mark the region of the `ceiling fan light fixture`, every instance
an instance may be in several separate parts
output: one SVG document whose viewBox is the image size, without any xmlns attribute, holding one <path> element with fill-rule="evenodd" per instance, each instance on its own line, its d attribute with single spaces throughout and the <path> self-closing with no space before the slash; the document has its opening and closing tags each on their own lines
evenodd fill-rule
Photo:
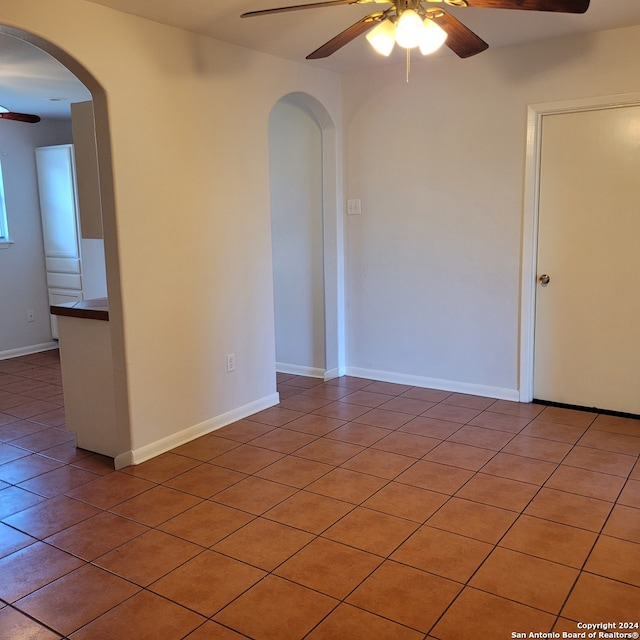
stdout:
<svg viewBox="0 0 640 640">
<path fill-rule="evenodd" d="M 418 46 L 422 38 L 425 31 L 425 27 L 422 20 L 416 11 L 412 9 L 407 9 L 401 14 L 396 27 L 396 42 L 401 46 L 408 49 Z"/>
<path fill-rule="evenodd" d="M 425 28 L 422 36 L 418 45 L 422 55 L 426 55 L 436 52 L 445 42 L 448 35 L 443 29 L 430 18 L 426 18 L 423 23 Z"/>
<path fill-rule="evenodd" d="M 389 56 L 394 47 L 396 39 L 396 25 L 390 20 L 386 19 L 379 24 L 372 30 L 366 34 L 366 38 L 375 51 L 385 56 Z"/>
</svg>

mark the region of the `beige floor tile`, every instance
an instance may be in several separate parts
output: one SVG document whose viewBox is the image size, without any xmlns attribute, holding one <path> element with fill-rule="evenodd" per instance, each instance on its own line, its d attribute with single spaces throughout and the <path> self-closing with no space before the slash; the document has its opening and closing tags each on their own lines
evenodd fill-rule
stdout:
<svg viewBox="0 0 640 640">
<path fill-rule="evenodd" d="M 208 461 L 238 446 L 238 442 L 219 436 L 215 434 L 210 434 L 199 438 L 174 449 L 173 452 L 177 454 L 204 462 Z"/>
<path fill-rule="evenodd" d="M 519 481 L 531 483 L 540 486 L 544 483 L 555 470 L 557 465 L 554 463 L 506 453 L 497 453 L 482 469 L 483 473 L 494 475 Z"/>
<path fill-rule="evenodd" d="M 253 520 L 254 516 L 246 512 L 209 501 L 204 501 L 158 526 L 158 529 L 172 535 L 205 547 L 213 545 Z"/>
<path fill-rule="evenodd" d="M 419 458 L 427 454 L 441 444 L 441 441 L 435 438 L 430 438 L 415 434 L 398 431 L 394 431 L 374 444 L 372 448 L 415 458 Z"/>
<path fill-rule="evenodd" d="M 629 479 L 626 484 L 617 501 L 620 504 L 640 509 L 640 481 Z"/>
<path fill-rule="evenodd" d="M 553 614 L 558 614 L 570 591 L 578 575 L 579 570 L 504 548 L 496 548 L 475 574 L 469 583 L 470 586 Z"/>
<path fill-rule="evenodd" d="M 188 560 L 201 553 L 202 547 L 160 531 L 151 530 L 94 560 L 94 564 L 108 571 L 142 587 L 146 587 Z"/>
<path fill-rule="evenodd" d="M 18 639 L 27 638 L 30 640 L 60 640 L 62 636 L 48 629 L 34 621 L 19 611 L 10 607 L 6 607 L 0 610 L 0 628 L 5 637 Z"/>
<path fill-rule="evenodd" d="M 600 531 L 612 508 L 612 503 L 592 498 L 553 489 L 542 488 L 524 511 L 525 515 L 530 515 L 560 523 L 596 532 Z"/>
<path fill-rule="evenodd" d="M 348 603 L 421 632 L 426 633 L 438 619 L 443 611 L 451 604 L 461 590 L 461 585 L 441 577 L 391 561 L 386 561 L 346 599 Z"/>
<path fill-rule="evenodd" d="M 424 634 L 397 624 L 391 621 L 346 604 L 341 604 L 307 636 L 308 640 L 334 640 L 341 638 L 352 640 L 422 640 Z"/>
<path fill-rule="evenodd" d="M 350 443 L 330 439 L 327 437 L 323 437 L 296 451 L 296 456 L 332 465 L 339 465 L 345 462 L 364 450 L 364 447 Z"/>
<path fill-rule="evenodd" d="M 189 610 L 152 593 L 142 591 L 120 604 L 72 635 L 70 640 L 114 640 L 122 638 L 161 638 L 165 640 L 180 640 L 188 633 L 202 624 L 205 618 Z"/>
<path fill-rule="evenodd" d="M 610 516 L 602 532 L 607 535 L 638 543 L 640 543 L 640 509 L 630 507 L 623 505 L 616 505 L 611 512 Z"/>
<path fill-rule="evenodd" d="M 83 561 L 72 555 L 42 542 L 37 542 L 0 559 L 0 574 L 2 578 L 0 582 L 0 598 L 6 602 L 11 603 L 31 593 L 64 575 L 84 565 Z"/>
<path fill-rule="evenodd" d="M 172 478 L 198 465 L 199 461 L 183 456 L 177 455 L 172 452 L 167 452 L 152 459 L 137 465 L 127 467 L 122 469 L 122 472 L 157 483 L 163 482 Z"/>
<path fill-rule="evenodd" d="M 313 534 L 272 521 L 261 518 L 257 518 L 237 531 L 231 534 L 213 547 L 214 550 L 241 561 L 267 571 L 272 571 L 314 539 Z"/>
<path fill-rule="evenodd" d="M 396 478 L 396 482 L 410 485 L 450 495 L 455 493 L 474 475 L 472 471 L 467 469 L 462 469 L 424 460 L 415 463 L 407 470 Z"/>
<path fill-rule="evenodd" d="M 344 468 L 369 474 L 390 480 L 396 477 L 416 462 L 415 459 L 393 453 L 369 448 L 363 451 L 342 464 Z"/>
<path fill-rule="evenodd" d="M 391 553 L 418 528 L 418 524 L 383 513 L 361 507 L 357 507 L 338 522 L 323 533 L 323 536 L 335 541 L 350 545 L 362 550 L 385 557 Z"/>
<path fill-rule="evenodd" d="M 315 534 L 321 533 L 355 508 L 353 504 L 305 491 L 300 491 L 266 513 L 263 517 Z"/>
<path fill-rule="evenodd" d="M 98 508 L 107 509 L 136 496 L 154 487 L 153 482 L 124 473 L 114 472 L 67 493 L 72 498 L 86 502 Z"/>
<path fill-rule="evenodd" d="M 458 497 L 502 508 L 520 512 L 530 501 L 539 490 L 538 486 L 527 483 L 482 473 L 477 473 L 454 495 Z"/>
<path fill-rule="evenodd" d="M 305 487 L 324 475 L 333 470 L 333 466 L 322 463 L 293 456 L 288 456 L 255 473 L 256 476 L 284 484 L 301 489 Z"/>
<path fill-rule="evenodd" d="M 211 499 L 218 503 L 256 515 L 260 515 L 285 500 L 296 492 L 295 488 L 256 477 L 250 477 L 214 495 Z"/>
<path fill-rule="evenodd" d="M 597 537 L 596 533 L 580 528 L 525 515 L 521 515 L 500 542 L 499 546 L 518 551 L 576 568 L 581 568 L 593 546 Z"/>
<path fill-rule="evenodd" d="M 202 464 L 164 483 L 165 486 L 202 498 L 209 498 L 223 490 L 239 482 L 248 476 L 243 473 L 211 464 Z"/>
<path fill-rule="evenodd" d="M 350 422 L 337 428 L 326 435 L 327 438 L 358 445 L 365 446 L 370 446 L 391 433 L 390 429 L 381 428 L 365 424 L 360 424 L 356 422 Z"/>
<path fill-rule="evenodd" d="M 72 633 L 126 600 L 139 591 L 139 587 L 110 573 L 92 565 L 86 565 L 46 585 L 46 586 L 16 602 L 16 607 L 36 620 L 66 637 Z"/>
<path fill-rule="evenodd" d="M 57 496 L 44 502 L 39 503 L 33 506 L 3 519 L 3 522 L 23 532 L 36 538 L 43 539 L 79 522 L 98 514 L 99 510 L 82 502 L 63 496 Z"/>
<path fill-rule="evenodd" d="M 461 583 L 466 583 L 493 549 L 493 545 L 464 536 L 426 526 L 421 528 L 410 537 L 391 555 L 391 559 L 403 564 L 409 565 Z"/>
<path fill-rule="evenodd" d="M 149 590 L 209 618 L 263 578 L 265 572 L 218 553 L 206 550 L 182 565 L 150 586 Z"/>
<path fill-rule="evenodd" d="M 554 615 L 517 603 L 512 600 L 467 587 L 445 613 L 433 629 L 434 637 L 440 640 L 477 640 L 481 638 L 511 638 L 514 632 L 524 633 L 526 638 L 530 632 L 547 633 L 552 630 L 555 620 Z"/>
<path fill-rule="evenodd" d="M 422 523 L 441 507 L 448 498 L 443 494 L 395 482 L 391 482 L 362 504 L 366 507 L 415 522 Z"/>
<path fill-rule="evenodd" d="M 156 526 L 191 508 L 202 501 L 200 498 L 160 485 L 159 485 L 111 508 L 112 512 L 151 527 Z"/>
<path fill-rule="evenodd" d="M 251 474 L 263 468 L 284 457 L 284 454 L 266 449 L 255 447 L 249 444 L 243 444 L 231 450 L 216 457 L 211 460 L 213 464 L 239 472 L 247 474 Z"/>
<path fill-rule="evenodd" d="M 638 602 L 640 602 L 640 587 L 630 585 L 584 572 L 580 576 L 562 611 L 562 616 L 571 620 L 580 621 L 590 620 L 605 621 L 637 621 L 638 609 Z"/>
<path fill-rule="evenodd" d="M 387 483 L 386 479 L 341 468 L 337 468 L 323 476 L 308 486 L 305 490 L 355 504 L 360 504 L 379 490 Z"/>
<path fill-rule="evenodd" d="M 517 435 L 501 450 L 506 453 L 558 463 L 562 460 L 571 449 L 572 445 L 567 443 L 524 435 L 522 433 Z"/>
<path fill-rule="evenodd" d="M 517 518 L 517 513 L 503 509 L 458 498 L 452 498 L 432 516 L 427 521 L 428 525 L 489 543 L 496 544 Z"/>
<path fill-rule="evenodd" d="M 598 540 L 590 555 L 585 567 L 585 571 L 640 587 L 640 544 L 603 535 Z"/>
<path fill-rule="evenodd" d="M 545 487 L 551 488 L 608 501 L 614 502 L 618 496 L 625 483 L 625 478 L 613 475 L 565 465 L 560 465 L 547 481 Z"/>
<path fill-rule="evenodd" d="M 490 449 L 496 451 L 500 450 L 515 437 L 507 432 L 470 425 L 466 425 L 450 436 L 447 441 L 478 447 Z"/>
<path fill-rule="evenodd" d="M 381 564 L 382 558 L 352 547 L 322 538 L 317 538 L 301 551 L 278 568 L 274 573 L 289 580 L 338 599 L 343 599 L 350 593 Z"/>
<path fill-rule="evenodd" d="M 337 606 L 339 601 L 283 579 L 275 576 L 268 576 L 255 586 L 246 592 L 215 616 L 215 621 L 257 640 L 296 640 L 303 637 Z"/>
<path fill-rule="evenodd" d="M 585 447 L 580 446 L 576 446 L 567 455 L 561 464 L 565 465 L 608 474 L 615 475 L 627 478 L 633 467 L 637 459 L 637 455 L 629 455 Z"/>
<path fill-rule="evenodd" d="M 87 561 L 92 561 L 148 531 L 147 527 L 131 520 L 106 512 L 102 512 L 47 538 L 47 543 Z"/>
<path fill-rule="evenodd" d="M 478 471 L 496 455 L 494 451 L 488 449 L 447 441 L 441 443 L 424 456 L 424 460 L 428 461 L 457 467 L 474 471 Z"/>
</svg>

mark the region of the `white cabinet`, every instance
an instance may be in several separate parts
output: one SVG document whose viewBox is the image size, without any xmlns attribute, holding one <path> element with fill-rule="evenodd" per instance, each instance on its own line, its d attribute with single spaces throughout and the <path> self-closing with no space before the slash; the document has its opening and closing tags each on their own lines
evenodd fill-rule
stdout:
<svg viewBox="0 0 640 640">
<path fill-rule="evenodd" d="M 102 208 L 98 159 L 95 132 L 95 124 L 93 102 L 75 103 L 71 104 L 71 111 L 72 129 L 78 189 L 78 198 L 80 213 L 80 223 L 83 239 L 103 239 L 102 220 Z"/>
<path fill-rule="evenodd" d="M 106 280 L 104 262 L 92 260 L 88 261 L 92 269 L 98 273 L 85 274 L 83 267 L 82 246 L 77 191 L 74 152 L 73 144 L 36 148 L 36 158 L 44 247 L 47 283 L 50 305 L 80 300 L 86 297 L 106 297 Z M 57 321 L 55 316 L 51 316 L 52 338 L 58 338 Z M 85 291 L 85 279 L 89 274 L 92 291 Z"/>
</svg>

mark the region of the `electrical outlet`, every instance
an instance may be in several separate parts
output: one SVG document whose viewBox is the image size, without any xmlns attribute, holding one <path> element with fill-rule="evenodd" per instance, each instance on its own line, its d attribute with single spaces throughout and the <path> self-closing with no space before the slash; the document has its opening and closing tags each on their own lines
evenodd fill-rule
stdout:
<svg viewBox="0 0 640 640">
<path fill-rule="evenodd" d="M 227 354 L 227 372 L 229 373 L 235 371 L 235 354 L 233 353 L 229 353 L 231 354 Z"/>
<path fill-rule="evenodd" d="M 34 315 L 34 311 L 32 310 L 27 310 L 27 322 L 34 322 L 35 320 Z"/>
</svg>

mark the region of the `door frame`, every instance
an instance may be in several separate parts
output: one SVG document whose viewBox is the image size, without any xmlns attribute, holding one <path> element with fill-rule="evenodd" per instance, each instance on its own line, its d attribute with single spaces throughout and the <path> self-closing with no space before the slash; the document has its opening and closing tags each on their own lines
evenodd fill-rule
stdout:
<svg viewBox="0 0 640 640">
<path fill-rule="evenodd" d="M 549 115 L 599 110 L 640 105 L 640 93 L 629 93 L 528 105 L 527 124 L 523 220 L 521 246 L 521 289 L 520 312 L 519 377 L 519 402 L 531 402 L 534 397 L 535 313 L 536 309 L 539 208 L 539 190 L 540 186 L 542 127 L 544 117 Z"/>
</svg>

